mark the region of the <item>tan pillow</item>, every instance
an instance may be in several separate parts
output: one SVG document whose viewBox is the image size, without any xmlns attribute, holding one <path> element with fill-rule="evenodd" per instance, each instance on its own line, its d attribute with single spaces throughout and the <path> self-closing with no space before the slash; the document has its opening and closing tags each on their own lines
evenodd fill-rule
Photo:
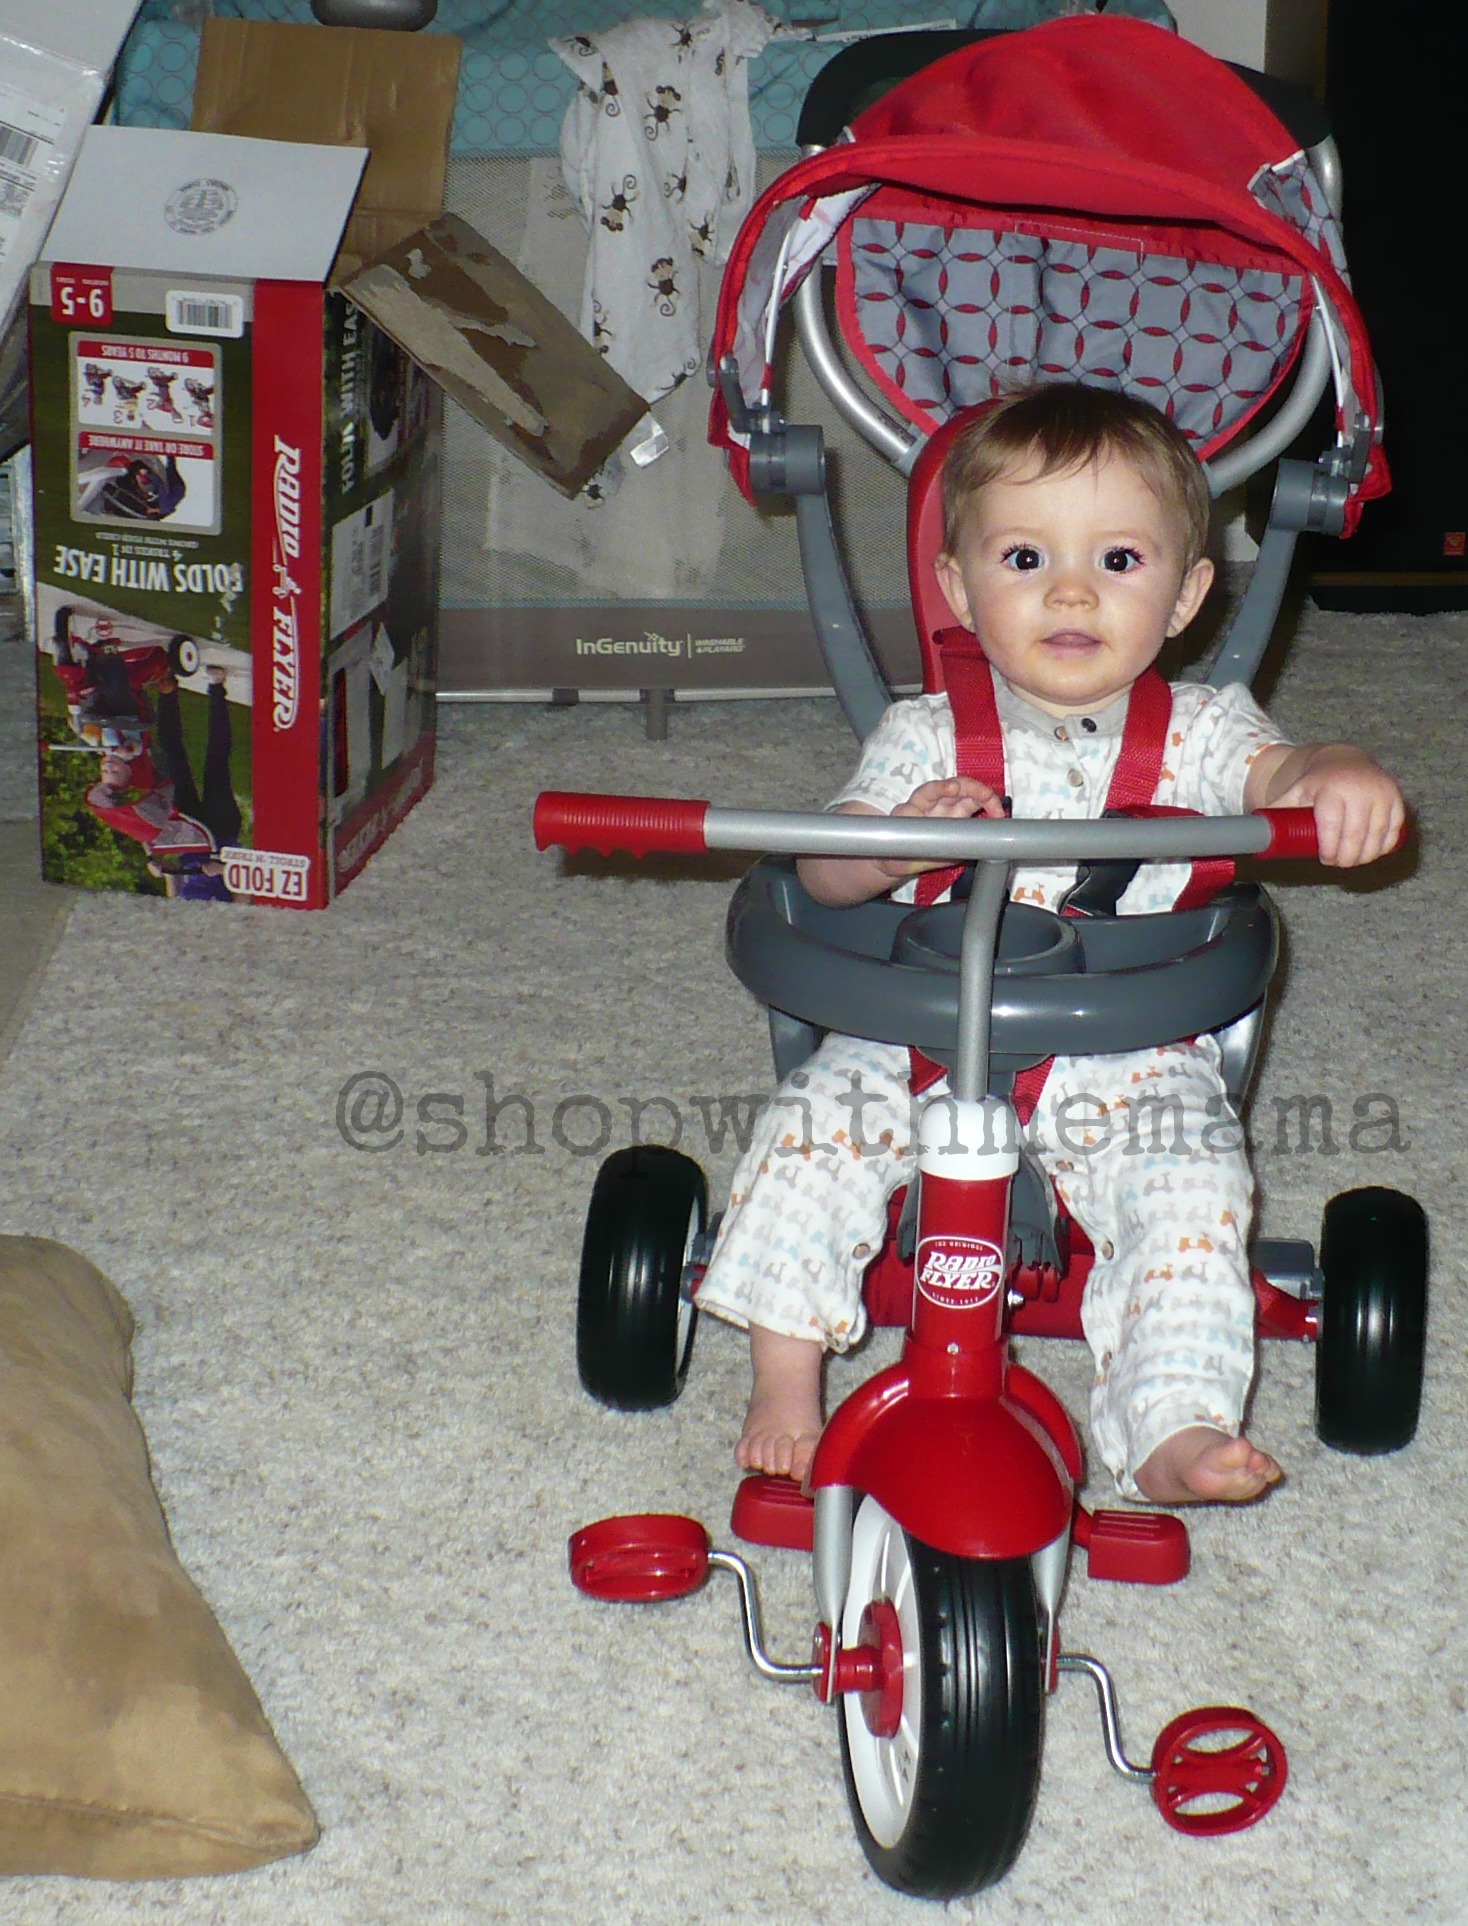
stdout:
<svg viewBox="0 0 1468 1926">
<path fill-rule="evenodd" d="M 144 1435 L 130 1405 L 132 1318 L 122 1298 L 95 1266 L 50 1240 L 0 1236 L 0 1874 L 49 1873 L 116 1879 L 175 1877 L 243 1869 L 308 1848 L 318 1836 L 316 1821 L 296 1776 L 273 1738 L 255 1694 L 210 1610 L 176 1559 L 150 1478 Z"/>
</svg>

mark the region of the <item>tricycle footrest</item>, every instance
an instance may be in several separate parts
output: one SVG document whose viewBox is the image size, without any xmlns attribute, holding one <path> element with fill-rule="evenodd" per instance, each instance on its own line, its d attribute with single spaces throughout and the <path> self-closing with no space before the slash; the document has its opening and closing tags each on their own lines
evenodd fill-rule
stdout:
<svg viewBox="0 0 1468 1926">
<path fill-rule="evenodd" d="M 1181 1519 L 1171 1514 L 1139 1511 L 1098 1510 L 1092 1514 L 1077 1505 L 1072 1534 L 1075 1543 L 1087 1551 L 1087 1574 L 1093 1578 L 1136 1584 L 1167 1585 L 1185 1578 L 1190 1568 L 1190 1548 L 1187 1530 Z"/>
<path fill-rule="evenodd" d="M 731 1529 L 743 1542 L 810 1552 L 814 1546 L 814 1501 L 792 1478 L 751 1472 L 740 1480 L 731 1515 Z"/>
</svg>

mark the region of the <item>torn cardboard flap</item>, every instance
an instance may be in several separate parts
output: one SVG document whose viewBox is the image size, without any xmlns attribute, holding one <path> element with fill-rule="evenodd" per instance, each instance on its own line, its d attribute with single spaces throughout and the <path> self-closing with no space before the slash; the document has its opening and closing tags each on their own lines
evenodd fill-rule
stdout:
<svg viewBox="0 0 1468 1926">
<path fill-rule="evenodd" d="M 193 111 L 194 130 L 371 150 L 332 280 L 482 426 L 565 495 L 577 495 L 648 408 L 552 303 L 463 221 L 440 215 L 457 87 L 460 43 L 448 36 L 218 18 L 204 24 Z"/>
<path fill-rule="evenodd" d="M 577 495 L 647 411 L 648 407 L 565 316 L 504 257 L 462 220 L 449 214 L 432 222 L 344 283 L 342 291 L 396 342 L 480 424 L 566 496 Z"/>
<path fill-rule="evenodd" d="M 338 281 L 432 219 L 442 208 L 450 132 L 457 96 L 460 44 L 453 36 L 211 18 L 203 27 L 191 124 L 194 130 L 369 149 L 368 164 L 337 260 Z"/>
</svg>

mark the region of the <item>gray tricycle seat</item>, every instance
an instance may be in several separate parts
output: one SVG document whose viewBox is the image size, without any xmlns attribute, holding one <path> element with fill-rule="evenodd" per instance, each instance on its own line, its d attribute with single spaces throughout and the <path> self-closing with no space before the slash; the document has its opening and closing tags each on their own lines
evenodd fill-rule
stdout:
<svg viewBox="0 0 1468 1926">
<path fill-rule="evenodd" d="M 1239 1095 L 1251 1068 L 1254 1023 L 1241 1024 L 1261 1003 L 1278 954 L 1277 911 L 1258 885 L 1234 883 L 1201 908 L 1128 916 L 1068 916 L 1010 901 L 1001 917 L 993 993 L 990 1071 L 993 1093 L 1006 1094 L 1015 1073 L 1054 1055 L 1127 1052 L 1209 1032 L 1248 1031 L 1237 1052 L 1225 1048 L 1225 1081 Z M 777 1072 L 783 1078 L 805 1058 L 830 1031 L 915 1047 L 951 1071 L 957 1043 L 962 900 L 920 908 L 883 898 L 841 910 L 821 906 L 803 889 L 791 857 L 765 857 L 745 875 L 732 901 L 727 922 L 727 957 L 738 979 L 769 1009 Z"/>
</svg>

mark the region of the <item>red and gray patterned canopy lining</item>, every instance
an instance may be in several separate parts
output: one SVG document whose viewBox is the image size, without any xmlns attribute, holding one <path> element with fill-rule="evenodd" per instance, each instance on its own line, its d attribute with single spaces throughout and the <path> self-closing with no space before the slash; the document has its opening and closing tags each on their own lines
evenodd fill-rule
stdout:
<svg viewBox="0 0 1468 1926">
<path fill-rule="evenodd" d="M 861 216 L 842 229 L 837 294 L 843 329 L 858 357 L 900 411 L 925 433 L 958 410 L 1036 379 L 1068 379 L 1115 387 L 1150 400 L 1179 425 L 1202 453 L 1211 453 L 1234 436 L 1277 387 L 1293 362 L 1313 300 L 1303 275 L 1038 234 L 1021 228 L 949 226 L 918 220 Z"/>
</svg>

